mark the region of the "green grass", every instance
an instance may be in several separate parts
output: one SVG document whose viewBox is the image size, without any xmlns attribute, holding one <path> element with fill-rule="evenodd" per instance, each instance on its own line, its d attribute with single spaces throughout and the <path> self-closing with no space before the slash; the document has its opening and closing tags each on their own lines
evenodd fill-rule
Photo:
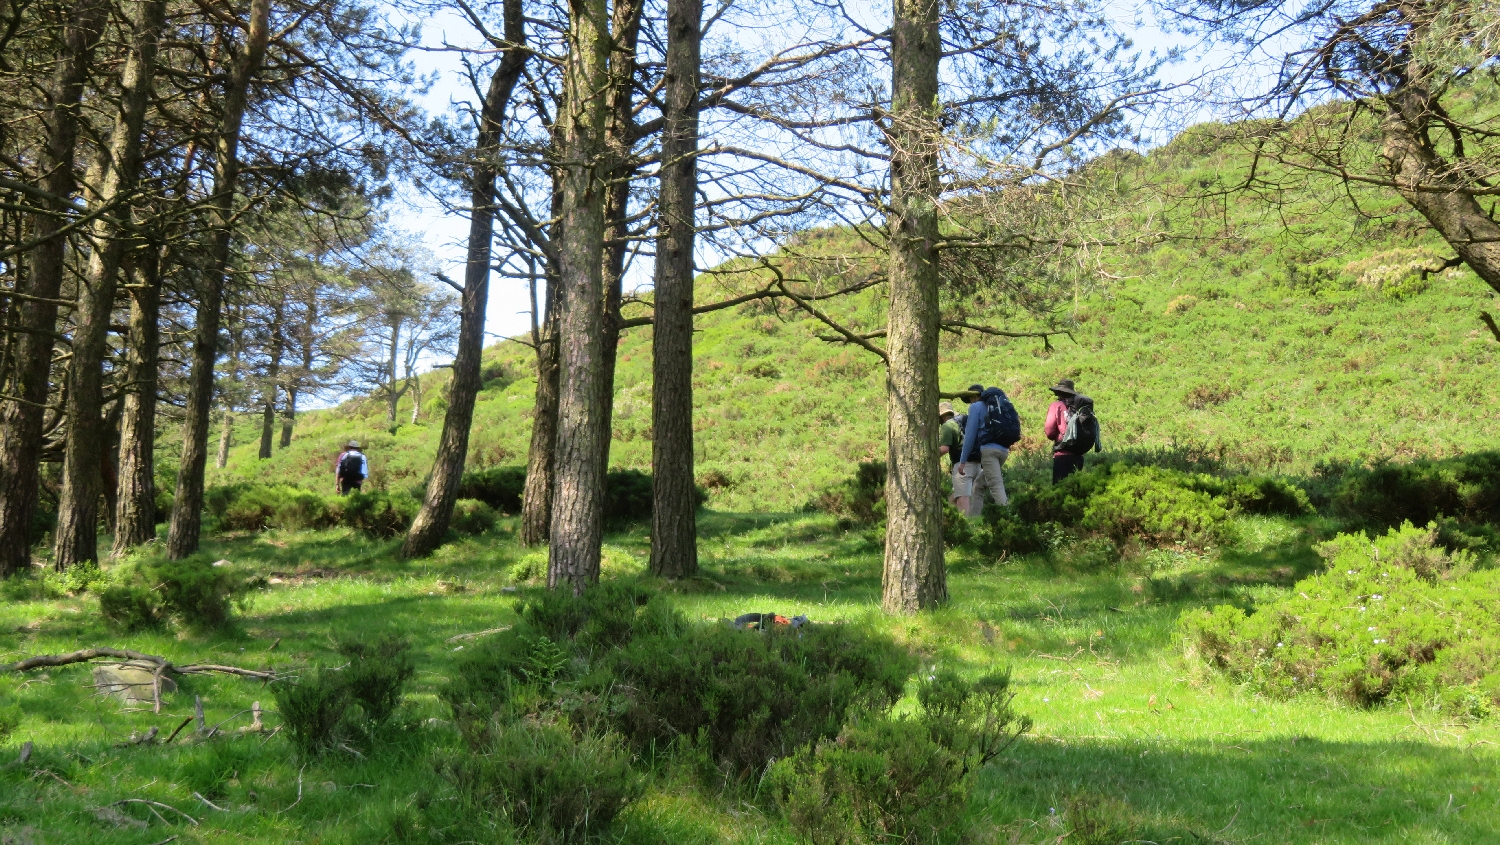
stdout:
<svg viewBox="0 0 1500 845">
<path fill-rule="evenodd" d="M 1251 604 L 1274 597 L 1319 565 L 1309 543 L 1330 531 L 1319 520 L 1241 519 L 1239 548 L 1199 554 L 1158 550 L 1102 570 L 1076 570 L 1069 555 L 998 562 L 950 554 L 952 602 L 941 610 L 913 619 L 890 619 L 878 613 L 880 549 L 865 532 L 841 532 L 823 515 L 704 513 L 701 577 L 665 587 L 691 617 L 719 618 L 756 610 L 808 615 L 816 621 L 871 619 L 932 663 L 949 663 L 976 674 L 994 665 L 1014 668 L 1019 710 L 1035 718 L 1035 730 L 982 774 L 972 807 L 980 842 L 1053 842 L 1080 801 L 1099 801 L 1139 839 L 1161 842 L 1485 842 L 1500 838 L 1500 789 L 1494 784 L 1500 729 L 1493 721 L 1465 725 L 1402 703 L 1365 712 L 1311 697 L 1273 702 L 1226 683 L 1183 656 L 1175 625 L 1182 610 L 1220 602 Z M 435 694 L 466 641 L 449 638 L 508 624 L 515 599 L 538 586 L 509 583 L 512 566 L 530 554 L 513 545 L 508 524 L 496 533 L 450 545 L 426 562 L 400 562 L 393 546 L 337 531 L 218 538 L 206 551 L 270 579 L 230 630 L 198 639 L 159 633 L 122 635 L 104 629 L 92 597 L 51 597 L 40 580 L 11 581 L 0 609 L 0 660 L 100 643 L 125 646 L 175 659 L 294 669 L 335 659 L 334 640 L 353 634 L 396 632 L 413 639 L 419 670 L 406 714 L 407 725 L 366 759 L 344 754 L 300 762 L 283 736 L 238 735 L 252 700 L 274 709 L 270 692 L 253 682 L 220 677 L 187 677 L 158 716 L 94 696 L 84 666 L 0 677 L 0 707 L 19 702 L 24 719 L 0 745 L 0 759 L 12 760 L 25 740 L 38 748 L 29 767 L 0 769 L 0 832 L 41 842 L 105 841 L 143 845 L 174 835 L 199 843 L 428 841 L 455 797 L 430 761 L 462 746 Z M 726 803 L 664 775 L 614 831 L 618 840 L 634 842 L 787 842 L 793 837 L 773 812 Z M 195 694 L 227 735 L 207 742 L 181 737 L 166 748 L 118 745 L 155 724 L 165 734 L 191 713 Z M 607 538 L 607 577 L 640 578 L 649 542 L 640 529 Z M 196 828 L 164 809 L 165 824 L 134 803 L 112 809 L 151 823 L 140 829 L 96 809 L 132 797 L 163 802 L 195 817 Z"/>
</svg>

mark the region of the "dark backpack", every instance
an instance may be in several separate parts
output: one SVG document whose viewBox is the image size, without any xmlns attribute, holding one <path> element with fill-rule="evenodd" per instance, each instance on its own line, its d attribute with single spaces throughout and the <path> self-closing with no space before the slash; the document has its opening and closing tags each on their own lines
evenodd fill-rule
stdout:
<svg viewBox="0 0 1500 845">
<path fill-rule="evenodd" d="M 1008 449 L 1021 438 L 1021 425 L 1017 411 L 1004 392 L 997 388 L 987 388 L 981 396 L 985 409 L 985 418 L 979 432 L 976 445 L 997 444 Z"/>
<path fill-rule="evenodd" d="M 1100 451 L 1099 422 L 1094 413 L 1094 406 L 1092 400 L 1085 396 L 1079 395 L 1067 404 L 1064 419 L 1064 430 L 1057 443 L 1056 450 L 1081 456 L 1091 450 Z"/>
<path fill-rule="evenodd" d="M 363 467 L 362 453 L 352 451 L 346 453 L 340 460 L 338 468 L 338 477 L 353 480 L 363 480 L 364 476 L 362 471 Z"/>
</svg>

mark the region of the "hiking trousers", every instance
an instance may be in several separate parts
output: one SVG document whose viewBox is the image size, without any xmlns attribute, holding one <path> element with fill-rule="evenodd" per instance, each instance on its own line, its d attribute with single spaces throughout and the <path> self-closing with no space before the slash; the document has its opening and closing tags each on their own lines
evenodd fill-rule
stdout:
<svg viewBox="0 0 1500 845">
<path fill-rule="evenodd" d="M 1008 448 L 980 447 L 979 473 L 975 480 L 974 494 L 971 498 L 968 516 L 975 519 L 981 515 L 986 494 L 991 501 L 1001 506 L 1009 504 L 1001 469 L 1009 454 Z"/>
<path fill-rule="evenodd" d="M 1053 460 L 1053 484 L 1055 485 L 1073 473 L 1080 471 L 1084 468 L 1084 455 L 1077 455 L 1065 453 L 1055 453 Z"/>
</svg>

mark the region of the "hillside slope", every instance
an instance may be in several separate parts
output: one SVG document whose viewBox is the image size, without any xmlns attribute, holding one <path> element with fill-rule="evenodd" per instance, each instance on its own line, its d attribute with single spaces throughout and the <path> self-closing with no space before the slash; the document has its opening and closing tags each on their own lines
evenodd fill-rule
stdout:
<svg viewBox="0 0 1500 845">
<path fill-rule="evenodd" d="M 1362 462 L 1451 454 L 1496 446 L 1491 430 L 1500 410 L 1490 384 L 1497 346 L 1478 320 L 1478 310 L 1498 307 L 1492 292 L 1465 269 L 1420 278 L 1413 267 L 1450 254 L 1397 199 L 1373 194 L 1361 198 L 1372 218 L 1355 216 L 1334 186 L 1312 182 L 1296 201 L 1272 205 L 1251 194 L 1166 203 L 1165 218 L 1178 238 L 1116 258 L 1123 277 L 1077 297 L 1072 312 L 1077 328 L 1047 351 L 1039 340 L 946 335 L 940 372 L 944 390 L 979 382 L 1001 385 L 1016 400 L 1026 431 L 1017 459 L 1045 457 L 1040 430 L 1050 383 L 1068 376 L 1097 401 L 1106 449 L 1174 448 L 1217 457 L 1231 464 L 1297 474 L 1313 473 L 1320 462 Z M 719 509 L 782 511 L 799 507 L 819 489 L 849 475 L 858 461 L 882 458 L 885 422 L 882 371 L 869 353 L 819 341 L 818 324 L 786 309 L 754 304 L 700 317 L 696 342 L 697 471 Z M 370 444 L 374 486 L 419 485 L 428 469 L 441 423 L 441 401 L 429 401 L 425 421 L 386 432 L 378 403 L 358 401 L 301 418 L 295 444 L 268 461 L 256 460 L 253 425 L 242 425 L 227 469 L 211 471 L 213 481 L 260 478 L 331 487 L 331 463 L 340 443 L 353 436 Z M 487 383 L 476 410 L 470 468 L 524 463 L 533 390 L 529 349 L 503 342 L 487 351 Z M 1248 161 L 1220 127 L 1207 124 L 1128 165 L 1137 180 L 1161 182 L 1179 195 L 1232 180 Z M 620 344 L 612 461 L 618 467 L 650 468 L 650 329 L 629 331 Z M 869 292 L 835 307 L 854 323 L 878 326 L 882 302 Z M 429 375 L 431 397 L 446 376 Z"/>
</svg>

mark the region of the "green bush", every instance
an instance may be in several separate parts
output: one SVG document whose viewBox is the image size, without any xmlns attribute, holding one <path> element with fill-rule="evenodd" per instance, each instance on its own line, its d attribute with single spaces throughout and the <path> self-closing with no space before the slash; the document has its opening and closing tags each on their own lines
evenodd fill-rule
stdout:
<svg viewBox="0 0 1500 845">
<path fill-rule="evenodd" d="M 1119 546 L 1132 541 L 1149 545 L 1176 544 L 1200 548 L 1223 542 L 1230 536 L 1229 511 L 1212 496 L 1182 484 L 1177 474 L 1149 467 L 1140 467 L 1112 473 L 1108 484 L 1088 499 L 1078 524 L 1082 529 L 1107 536 Z"/>
<path fill-rule="evenodd" d="M 389 539 L 407 531 L 420 508 L 420 503 L 409 494 L 398 492 L 373 491 L 368 493 L 356 491 L 344 497 L 343 520 L 345 525 L 376 538 Z"/>
<path fill-rule="evenodd" d="M 963 825 L 972 779 L 961 756 L 933 741 L 921 720 L 879 716 L 862 719 L 841 730 L 836 740 L 824 740 L 774 764 L 765 780 L 775 800 L 799 834 L 817 845 L 856 842 L 937 842 L 948 838 Z"/>
<path fill-rule="evenodd" d="M 289 740 L 306 757 L 316 756 L 346 741 L 350 734 L 348 716 L 351 695 L 342 675 L 330 668 L 317 668 L 292 681 L 283 681 L 273 686 L 273 694 Z"/>
<path fill-rule="evenodd" d="M 218 519 L 219 527 L 230 530 L 261 531 L 271 527 L 289 530 L 317 529 L 343 525 L 378 538 L 390 538 L 407 530 L 421 505 L 416 498 L 406 492 L 356 491 L 345 497 L 319 493 L 284 484 L 234 484 L 212 487 L 205 494 L 205 509 Z"/>
<path fill-rule="evenodd" d="M 1179 624 L 1192 650 L 1216 669 L 1273 695 L 1288 695 L 1314 690 L 1363 707 L 1394 697 L 1416 696 L 1479 716 L 1500 704 L 1500 606 L 1493 598 L 1500 590 L 1500 571 L 1473 571 L 1474 557 L 1466 552 L 1448 552 L 1439 545 L 1436 525 L 1419 530 L 1408 523 L 1379 537 L 1344 533 L 1318 550 L 1329 562 L 1328 571 L 1298 583 L 1289 595 L 1250 614 L 1229 605 L 1185 613 Z"/>
<path fill-rule="evenodd" d="M 984 508 L 982 527 L 974 532 L 976 542 L 981 551 L 997 557 L 1007 555 L 1019 556 L 1046 552 L 1049 548 L 1047 523 L 1039 524 L 1025 520 L 1021 515 L 1021 501 L 1015 501 L 1024 498 L 1026 494 L 1019 494 L 1013 498 L 1013 507 L 1000 507 L 991 503 Z"/>
<path fill-rule="evenodd" d="M 121 567 L 113 583 L 100 592 L 101 615 L 111 624 L 129 631 L 173 621 L 189 629 L 202 631 L 220 628 L 229 621 L 234 606 L 246 596 L 252 585 L 232 566 L 215 566 L 201 557 L 173 561 L 162 558 L 139 558 Z"/>
<path fill-rule="evenodd" d="M 652 513 L 652 475 L 638 470 L 616 470 L 608 471 L 605 480 L 604 520 L 613 528 L 649 521 Z M 460 484 L 459 498 L 476 499 L 503 513 L 516 514 L 521 510 L 525 481 L 525 467 L 497 467 L 465 473 Z M 707 492 L 698 487 L 695 499 L 700 506 L 707 501 Z"/>
<path fill-rule="evenodd" d="M 619 731 L 641 748 L 667 746 L 679 736 L 694 739 L 724 775 L 735 779 L 753 776 L 775 758 L 786 757 L 805 744 L 837 735 L 848 714 L 858 709 L 884 710 L 899 699 L 915 664 L 912 657 L 888 638 L 853 625 L 776 628 L 751 633 L 720 625 L 692 625 L 681 632 L 637 636 L 618 653 L 612 667 L 620 701 L 612 706 Z"/>
<path fill-rule="evenodd" d="M 405 687 L 415 674 L 415 664 L 410 652 L 410 642 L 393 634 L 370 640 L 351 640 L 340 643 L 339 651 L 349 662 L 340 676 L 352 703 L 358 705 L 366 722 L 375 727 L 383 726 L 390 720 L 401 702 Z"/>
<path fill-rule="evenodd" d="M 826 513 L 838 518 L 840 528 L 846 529 L 856 526 L 871 526 L 884 521 L 884 502 L 887 468 L 885 462 L 860 462 L 853 477 L 822 491 L 806 506 L 807 510 Z"/>
<path fill-rule="evenodd" d="M 391 720 L 401 704 L 406 686 L 415 673 L 409 642 L 392 634 L 377 639 L 344 641 L 338 645 L 339 652 L 349 662 L 341 668 L 317 668 L 295 680 L 277 684 L 273 691 L 291 743 L 304 755 L 314 756 L 359 738 L 369 743 Z"/>
<path fill-rule="evenodd" d="M 1242 488 L 1210 476 L 1116 462 L 1095 467 L 1072 475 L 1055 486 L 1017 495 L 1014 504 L 1021 521 L 1037 526 L 1053 523 L 1106 537 L 1116 544 L 1177 545 L 1200 548 L 1232 540 L 1230 516 L 1235 505 L 1224 497 L 1223 490 L 1238 489 L 1250 500 L 1253 491 L 1260 490 L 1260 482 L 1246 482 Z M 1017 526 L 1002 524 L 990 531 L 998 540 L 1013 543 L 1022 548 L 1036 548 L 1043 536 L 1031 537 Z M 1276 482 L 1266 481 L 1268 490 L 1277 490 Z"/>
<path fill-rule="evenodd" d="M 498 518 L 494 509 L 484 502 L 474 499 L 462 498 L 456 501 L 450 527 L 461 535 L 479 535 L 494 530 L 498 523 Z"/>
<path fill-rule="evenodd" d="M 507 466 L 474 471 L 463 473 L 458 494 L 460 498 L 478 500 L 503 513 L 516 514 L 521 511 L 526 474 L 525 467 Z"/>
<path fill-rule="evenodd" d="M 1031 723 L 1013 712 L 1009 673 L 995 673 L 971 684 L 949 669 L 934 669 L 918 688 L 919 713 L 903 719 L 872 713 L 847 725 L 835 739 L 824 738 L 773 765 L 766 778 L 772 794 L 796 829 L 814 842 L 932 842 L 950 839 L 962 830 L 974 772 L 1004 751 Z"/>
<path fill-rule="evenodd" d="M 1369 468 L 1354 468 L 1346 470 L 1330 498 L 1334 514 L 1359 526 L 1370 528 L 1389 528 L 1408 522 L 1421 526 L 1446 516 L 1466 525 L 1500 525 L 1500 452 L 1480 452 L 1442 460 L 1419 460 L 1404 464 L 1384 464 Z"/>
<path fill-rule="evenodd" d="M 552 591 L 517 603 L 521 623 L 468 649 L 441 694 L 465 735 L 477 736 L 496 713 L 515 718 L 565 714 L 578 726 L 591 730 L 606 725 L 641 749 L 665 751 L 683 738 L 725 775 L 734 778 L 753 776 L 774 757 L 784 757 L 812 740 L 836 736 L 849 713 L 861 708 L 884 709 L 900 697 L 914 666 L 913 658 L 888 638 L 853 625 L 789 627 L 750 633 L 719 624 L 690 623 L 657 594 L 626 582 L 604 582 L 577 598 Z"/>
<path fill-rule="evenodd" d="M 155 627 L 163 622 L 160 598 L 152 589 L 141 583 L 112 584 L 99 592 L 101 616 L 113 627 L 129 632 Z"/>
<path fill-rule="evenodd" d="M 574 649 L 588 655 L 627 645 L 640 631 L 679 634 L 686 623 L 661 595 L 639 584 L 625 581 L 605 581 L 593 586 L 580 597 L 574 598 L 565 591 L 548 591 L 517 603 L 517 612 L 527 627 L 555 642 L 569 642 Z"/>
<path fill-rule="evenodd" d="M 644 778 L 630 769 L 630 759 L 617 737 L 609 734 L 577 736 L 565 725 L 524 721 L 496 725 L 468 754 L 454 758 L 442 768 L 473 808 L 498 814 L 514 828 L 539 841 L 577 842 L 598 838 L 608 831 L 615 818 L 644 793 Z"/>
</svg>

